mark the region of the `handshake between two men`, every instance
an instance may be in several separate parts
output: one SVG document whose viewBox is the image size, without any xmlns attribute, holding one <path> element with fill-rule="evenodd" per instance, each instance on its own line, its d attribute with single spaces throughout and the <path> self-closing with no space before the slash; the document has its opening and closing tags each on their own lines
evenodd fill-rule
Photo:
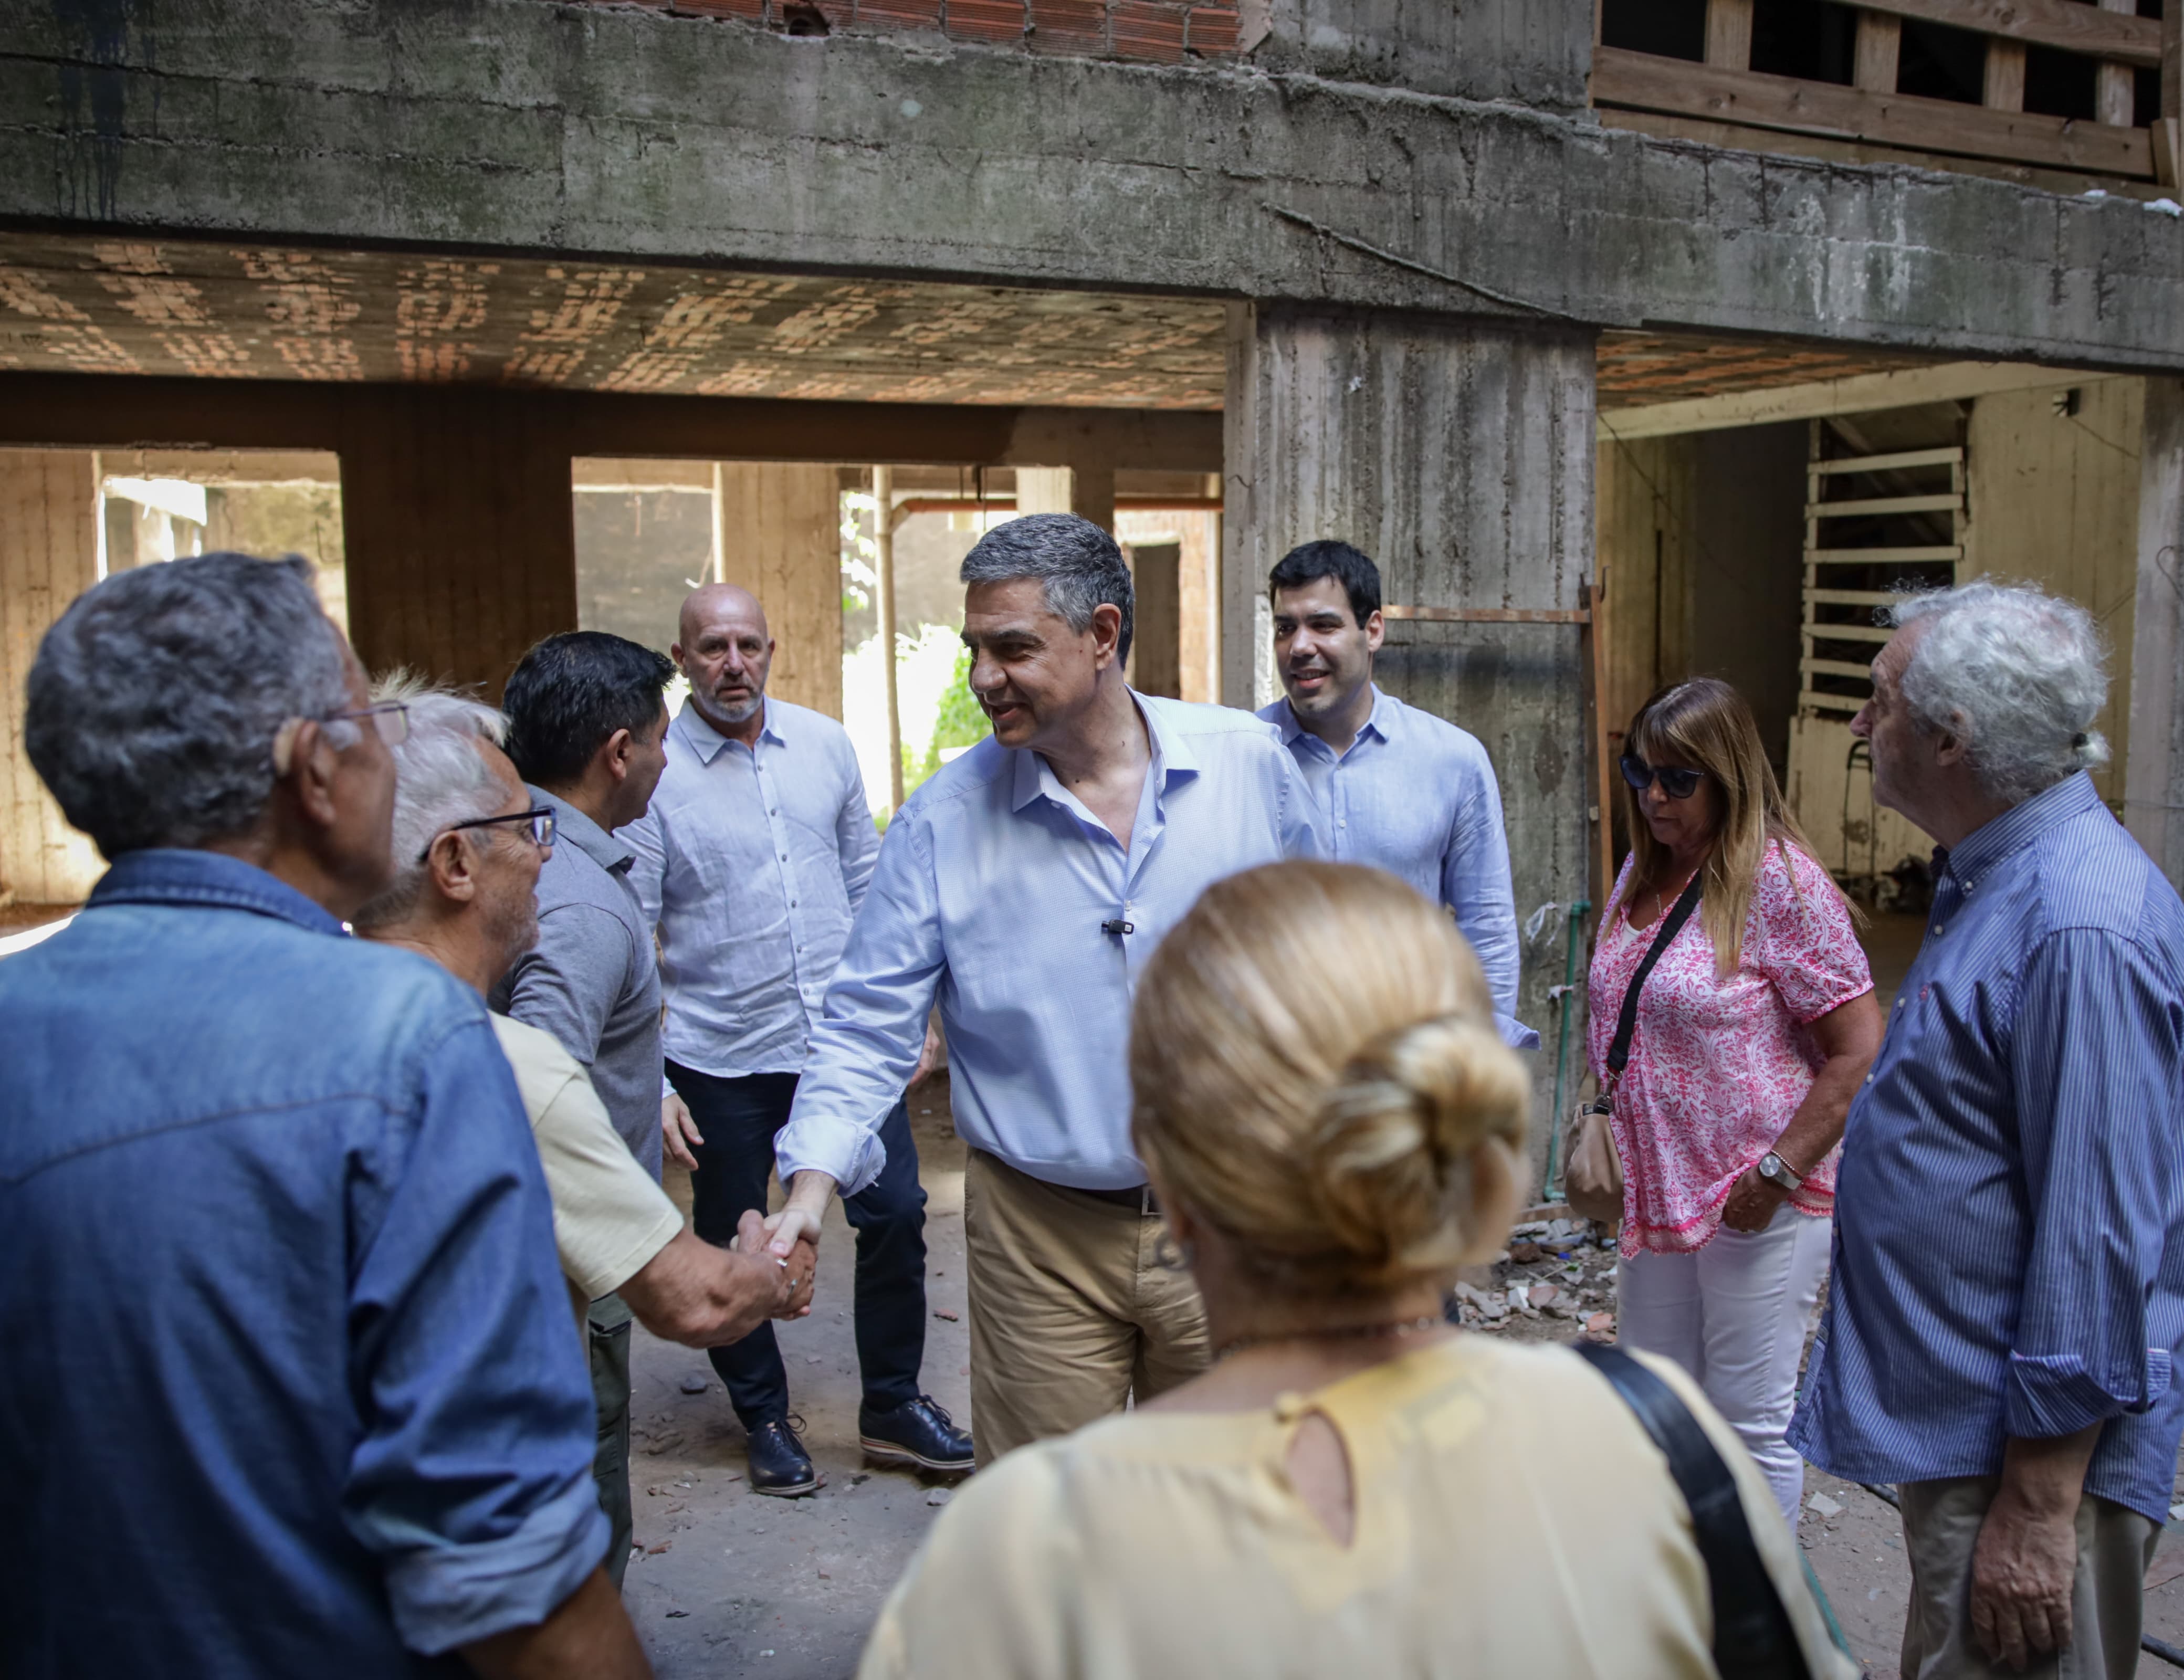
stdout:
<svg viewBox="0 0 2184 1680">
<path fill-rule="evenodd" d="M 784 1255 L 771 1252 L 761 1214 L 754 1210 L 743 1214 L 733 1245 L 724 1249 L 706 1243 L 685 1228 L 618 1291 L 635 1317 L 655 1335 L 695 1348 L 708 1349 L 737 1343 L 770 1318 L 797 1318 L 810 1315 L 816 1251 L 811 1240 L 796 1240 Z"/>
</svg>

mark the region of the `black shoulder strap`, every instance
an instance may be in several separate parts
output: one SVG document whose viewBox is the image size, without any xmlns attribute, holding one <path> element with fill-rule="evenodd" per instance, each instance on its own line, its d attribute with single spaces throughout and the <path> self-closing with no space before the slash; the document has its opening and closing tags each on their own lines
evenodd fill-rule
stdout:
<svg viewBox="0 0 2184 1680">
<path fill-rule="evenodd" d="M 1655 938 L 1632 977 L 1624 996 L 1616 1032 L 1605 1062 L 1611 1076 L 1619 1077 L 1628 1061 L 1641 991 L 1653 967 L 1698 905 L 1703 891 L 1704 869 L 1696 871 L 1680 896 L 1661 922 Z"/>
<path fill-rule="evenodd" d="M 1668 1385 L 1620 1347 L 1581 1343 L 1575 1349 L 1613 1387 L 1663 1455 L 1691 1513 L 1696 1542 L 1708 1571 L 1714 1627 L 1713 1656 L 1722 1680 L 1809 1680 L 1808 1670 L 1779 1593 L 1756 1549 L 1734 1477 L 1702 1427 Z"/>
</svg>

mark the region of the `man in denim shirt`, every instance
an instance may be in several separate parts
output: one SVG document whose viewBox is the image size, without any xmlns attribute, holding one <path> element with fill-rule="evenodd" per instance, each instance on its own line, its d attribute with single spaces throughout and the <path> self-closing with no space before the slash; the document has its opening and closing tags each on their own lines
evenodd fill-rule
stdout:
<svg viewBox="0 0 2184 1680">
<path fill-rule="evenodd" d="M 306 563 L 218 554 L 120 574 L 79 598 L 47 635 L 29 681 L 28 753 L 71 821 L 90 832 L 114 865 L 67 932 L 0 965 L 0 1065 L 8 1069 L 9 1110 L 0 1138 L 0 1672 L 396 1675 L 433 1672 L 644 1674 L 644 1659 L 599 1565 L 607 1533 L 591 1482 L 592 1404 L 554 1256 L 549 1201 L 515 1088 L 478 998 L 420 956 L 345 938 L 341 921 L 387 882 L 398 709 L 367 707 L 362 670 L 316 604 Z"/>
</svg>

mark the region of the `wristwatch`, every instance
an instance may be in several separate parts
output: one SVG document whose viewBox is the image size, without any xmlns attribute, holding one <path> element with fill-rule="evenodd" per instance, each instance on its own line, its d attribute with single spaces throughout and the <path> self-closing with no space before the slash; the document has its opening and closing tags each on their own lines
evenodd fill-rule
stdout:
<svg viewBox="0 0 2184 1680">
<path fill-rule="evenodd" d="M 1795 1191 L 1802 1187 L 1803 1177 L 1788 1165 L 1779 1154 L 1771 1150 L 1762 1156 L 1755 1169 L 1759 1177 L 1786 1192 Z"/>
</svg>

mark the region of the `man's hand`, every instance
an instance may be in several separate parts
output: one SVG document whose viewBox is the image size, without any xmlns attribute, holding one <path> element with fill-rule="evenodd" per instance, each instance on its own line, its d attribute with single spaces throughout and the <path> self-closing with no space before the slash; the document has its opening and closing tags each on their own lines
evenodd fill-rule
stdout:
<svg viewBox="0 0 2184 1680">
<path fill-rule="evenodd" d="M 822 1172 L 808 1170 L 796 1173 L 784 1208 L 763 1221 L 770 1251 L 777 1258 L 788 1259 L 799 1242 L 809 1243 L 815 1250 L 820 1239 L 822 1221 L 826 1207 L 837 1188 L 835 1180 Z"/>
<path fill-rule="evenodd" d="M 734 1246 L 725 1249 L 705 1243 L 688 1230 L 680 1232 L 619 1290 L 638 1320 L 654 1333 L 690 1347 L 708 1348 L 737 1343 L 771 1317 L 795 1317 L 809 1314 L 816 1254 L 810 1243 L 798 1243 L 785 1260 L 770 1252 L 764 1220 L 755 1210 L 743 1214 Z"/>
<path fill-rule="evenodd" d="M 697 1171 L 698 1164 L 692 1148 L 705 1142 L 681 1097 L 671 1093 L 661 1099 L 660 1118 L 664 1149 L 668 1158 L 689 1170 Z"/>
<path fill-rule="evenodd" d="M 651 1670 L 617 1594 L 601 1569 L 596 1569 L 542 1624 L 510 1629 L 460 1647 L 471 1669 L 487 1680 L 650 1680 Z"/>
<path fill-rule="evenodd" d="M 928 1016 L 922 1049 L 905 1090 L 905 1094 L 915 1091 L 940 1067 L 944 1055 L 941 1037 L 933 1019 Z"/>
<path fill-rule="evenodd" d="M 1747 1170 L 1736 1184 L 1724 1208 L 1723 1223 L 1730 1229 L 1748 1233 L 1766 1230 L 1788 1193 L 1781 1188 L 1760 1177 L 1755 1166 Z"/>
<path fill-rule="evenodd" d="M 1975 1546 L 1969 1613 L 1975 1642 L 1987 1658 L 2021 1671 L 2036 1657 L 2064 1649 L 2072 1634 L 2072 1596 L 2077 1555 L 2075 1521 L 2086 1470 L 2103 1427 L 2098 1424 L 2071 1436 L 2048 1440 L 2012 1438 L 2007 1444 L 2001 1485 L 1986 1515 Z"/>
</svg>

